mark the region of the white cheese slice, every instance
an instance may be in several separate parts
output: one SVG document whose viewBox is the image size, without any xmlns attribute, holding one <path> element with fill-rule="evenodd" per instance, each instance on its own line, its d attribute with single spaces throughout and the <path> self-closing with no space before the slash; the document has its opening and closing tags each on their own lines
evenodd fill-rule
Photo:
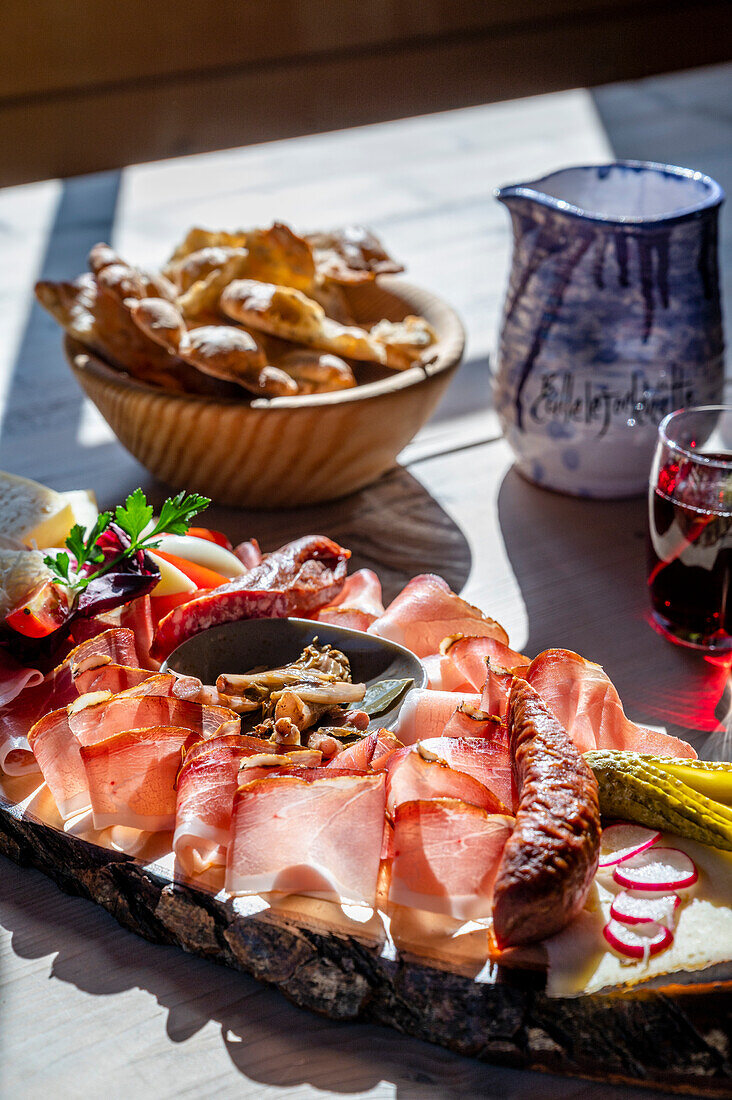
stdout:
<svg viewBox="0 0 732 1100">
<path fill-rule="evenodd" d="M 44 548 L 62 544 L 72 524 L 72 506 L 61 494 L 34 481 L 5 472 L 0 471 L 0 534 L 18 539 L 30 548 Z"/>
<path fill-rule="evenodd" d="M 92 525 L 98 513 L 94 496 L 91 491 L 78 490 L 65 493 L 60 493 L 32 480 L 0 471 L 0 535 L 5 543 L 17 541 L 29 548 L 43 549 L 63 545 L 73 525 L 79 523 L 86 528 Z"/>
</svg>

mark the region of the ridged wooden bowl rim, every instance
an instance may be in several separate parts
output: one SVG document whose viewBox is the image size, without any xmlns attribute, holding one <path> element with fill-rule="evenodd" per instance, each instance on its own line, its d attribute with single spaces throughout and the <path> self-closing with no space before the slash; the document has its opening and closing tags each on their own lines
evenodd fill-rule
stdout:
<svg viewBox="0 0 732 1100">
<path fill-rule="evenodd" d="M 386 378 L 358 385 L 351 389 L 294 397 L 256 398 L 248 399 L 244 390 L 242 399 L 183 393 L 163 389 L 141 381 L 108 363 L 84 344 L 67 335 L 64 340 L 65 353 L 73 369 L 89 374 L 120 389 L 154 396 L 166 401 L 248 409 L 258 412 L 327 406 L 355 403 L 413 387 L 455 367 L 462 359 L 465 343 L 465 332 L 457 313 L 441 298 L 425 289 L 395 277 L 381 276 L 376 284 L 365 285 L 372 291 L 380 290 L 404 308 L 404 317 L 411 311 L 420 312 L 437 332 L 438 340 L 431 350 L 432 357 L 426 362 L 395 373 Z"/>
</svg>

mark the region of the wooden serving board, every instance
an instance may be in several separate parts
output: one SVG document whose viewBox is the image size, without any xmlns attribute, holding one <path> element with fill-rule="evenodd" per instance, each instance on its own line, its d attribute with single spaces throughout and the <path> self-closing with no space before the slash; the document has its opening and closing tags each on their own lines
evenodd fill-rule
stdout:
<svg viewBox="0 0 732 1100">
<path fill-rule="evenodd" d="M 140 860 L 60 830 L 23 807 L 29 781 L 6 781 L 0 796 L 0 851 L 18 863 L 36 866 L 68 893 L 85 897 L 105 907 L 122 925 L 152 941 L 172 945 L 243 971 L 278 988 L 295 1003 L 336 1020 L 371 1020 L 485 1061 L 516 1067 L 715 1096 L 732 1096 L 732 971 L 685 975 L 684 983 L 621 993 L 548 997 L 543 971 L 501 969 L 488 962 L 486 930 L 476 923 L 456 930 L 455 922 L 396 908 L 388 914 L 301 897 L 287 897 L 274 903 L 261 898 L 231 898 L 213 884 L 209 890 L 178 881 L 163 837 L 159 853 Z"/>
</svg>

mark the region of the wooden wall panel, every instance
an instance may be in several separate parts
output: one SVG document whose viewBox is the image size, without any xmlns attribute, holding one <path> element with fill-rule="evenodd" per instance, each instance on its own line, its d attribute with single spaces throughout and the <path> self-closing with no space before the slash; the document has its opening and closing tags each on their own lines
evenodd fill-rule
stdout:
<svg viewBox="0 0 732 1100">
<path fill-rule="evenodd" d="M 609 0 L 214 0 L 186 3 L 179 0 L 36 0 L 3 0 L 0 48 L 0 99 L 24 96 L 174 74 L 211 72 L 218 69 L 332 52 L 370 49 L 395 43 L 418 42 L 443 35 L 484 31 L 509 23 L 526 23 L 578 16 L 607 8 Z M 638 0 L 616 0 L 615 9 L 638 5 Z"/>
<path fill-rule="evenodd" d="M 148 5 L 147 30 L 156 29 L 135 52 L 135 36 L 143 33 L 140 26 L 125 26 L 113 40 L 134 78 L 108 80 L 114 58 L 108 41 L 78 87 L 67 86 L 75 71 L 50 39 L 39 44 L 48 63 L 44 78 L 62 88 L 54 93 L 29 92 L 39 73 L 25 72 L 27 93 L 0 97 L 0 185 L 116 167 L 130 163 L 228 147 L 576 86 L 597 84 L 727 59 L 730 4 L 721 0 L 699 0 L 695 3 L 600 4 L 597 0 L 493 0 L 494 5 L 460 0 L 453 5 L 432 0 L 372 0 L 316 0 L 298 6 L 300 54 L 263 60 L 260 51 L 281 46 L 271 12 L 286 12 L 285 0 L 242 0 L 256 32 L 246 44 L 253 56 L 244 64 L 223 63 L 227 49 L 240 49 L 240 41 L 226 43 L 225 27 L 217 21 L 207 42 L 218 43 L 220 64 L 208 69 L 195 69 L 201 57 L 193 53 L 184 72 L 167 71 L 186 60 L 186 43 L 172 34 L 167 46 L 158 13 L 174 18 L 168 0 Z M 341 40 L 343 48 L 308 54 L 307 34 L 312 34 L 314 13 L 326 5 L 345 13 L 335 28 L 324 23 L 320 42 Z M 479 27 L 486 9 L 504 14 L 509 5 L 517 16 L 543 8 L 543 17 Z M 417 12 L 424 8 L 426 29 L 449 28 L 442 36 L 414 37 Z M 375 19 L 374 12 L 388 8 L 393 18 L 382 27 Z M 74 12 L 100 6 L 93 0 L 80 0 Z M 547 18 L 546 13 L 561 3 L 566 13 Z M 186 13 L 203 10 L 198 5 L 178 5 Z M 54 0 L 36 0 L 40 9 L 49 9 Z M 214 6 L 220 13 L 234 6 L 226 2 Z M 270 12 L 266 33 L 262 21 L 264 12 Z M 19 9 L 24 0 L 4 0 Z M 120 8 L 137 5 L 114 5 L 116 21 Z"/>
</svg>

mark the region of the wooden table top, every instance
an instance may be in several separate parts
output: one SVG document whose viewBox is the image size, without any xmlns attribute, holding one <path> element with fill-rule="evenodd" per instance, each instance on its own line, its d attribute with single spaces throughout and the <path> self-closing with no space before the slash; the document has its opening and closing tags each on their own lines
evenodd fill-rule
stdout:
<svg viewBox="0 0 732 1100">
<path fill-rule="evenodd" d="M 62 356 L 59 328 L 32 301 L 35 278 L 69 278 L 83 269 L 90 245 L 107 239 L 131 262 L 157 263 L 190 225 L 264 224 L 276 218 L 304 228 L 360 221 L 372 226 L 407 266 L 409 279 L 446 297 L 464 317 L 469 337 L 467 357 L 438 413 L 401 456 L 401 466 L 375 486 L 336 504 L 272 514 L 212 508 L 209 521 L 238 539 L 256 535 L 267 550 L 298 534 L 323 530 L 352 548 L 358 565 L 371 564 L 381 575 L 389 597 L 415 572 L 434 570 L 507 627 L 514 647 L 532 654 L 552 645 L 569 647 L 606 666 L 633 720 L 689 735 L 705 755 L 727 756 L 728 666 L 672 648 L 647 623 L 644 571 L 645 502 L 594 503 L 555 496 L 529 485 L 516 474 L 491 409 L 488 371 L 511 254 L 508 218 L 490 194 L 495 185 L 529 179 L 561 166 L 625 156 L 689 164 L 732 186 L 732 122 L 728 110 L 732 65 L 588 91 L 580 90 L 126 169 L 121 173 L 34 184 L 0 191 L 0 308 L 4 337 L 0 349 L 0 467 L 63 488 L 94 487 L 102 506 L 114 504 L 139 483 L 158 503 L 167 493 L 125 452 L 76 386 Z M 89 902 L 67 897 L 40 874 L 0 859 L 0 1094 L 33 1097 L 218 1095 L 244 1097 L 551 1097 L 635 1098 L 647 1092 L 494 1068 L 368 1024 L 335 1024 L 310 1015 L 243 975 L 138 939 Z M 732 242 L 723 234 L 722 259 L 731 314 Z"/>
</svg>

